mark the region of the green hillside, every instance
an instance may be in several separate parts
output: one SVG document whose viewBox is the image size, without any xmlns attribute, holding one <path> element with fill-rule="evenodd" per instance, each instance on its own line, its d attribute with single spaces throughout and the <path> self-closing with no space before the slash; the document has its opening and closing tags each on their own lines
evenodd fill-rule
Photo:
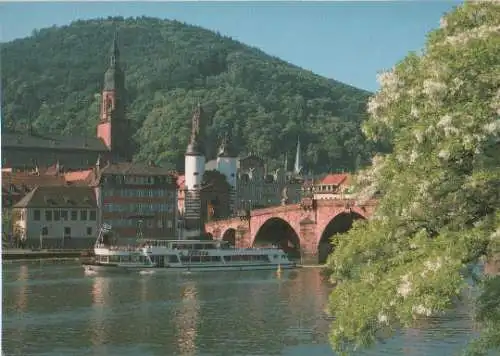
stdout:
<svg viewBox="0 0 500 356">
<path fill-rule="evenodd" d="M 118 33 L 122 66 L 125 71 L 129 102 L 128 117 L 133 120 L 136 130 L 135 138 L 140 148 L 136 159 L 150 159 L 182 168 L 183 154 L 188 140 L 191 111 L 199 100 L 211 118 L 208 153 L 210 157 L 215 154 L 218 136 L 228 131 L 240 153 L 256 152 L 268 160 L 271 166 L 282 165 L 284 154 L 288 152 L 289 161 L 292 165 L 297 138 L 300 134 L 306 168 L 319 172 L 341 169 L 353 169 L 371 156 L 372 148 L 365 142 L 359 127 L 365 116 L 365 104 L 370 93 L 330 79 L 319 76 L 226 37 L 201 28 L 172 21 L 141 17 L 137 18 L 113 18 L 74 22 L 70 26 L 48 28 L 36 31 L 30 37 L 2 44 L 2 106 L 3 112 L 2 129 L 26 131 L 30 121 L 37 132 L 46 133 L 80 134 L 84 131 L 95 136 L 103 76 L 109 62 L 109 49 L 116 29 Z"/>
</svg>

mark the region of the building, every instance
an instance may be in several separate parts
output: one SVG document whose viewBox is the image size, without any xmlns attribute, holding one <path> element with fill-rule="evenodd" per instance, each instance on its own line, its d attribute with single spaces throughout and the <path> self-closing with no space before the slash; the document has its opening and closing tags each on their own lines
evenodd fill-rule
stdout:
<svg viewBox="0 0 500 356">
<path fill-rule="evenodd" d="M 130 121 L 126 117 L 125 113 L 126 97 L 126 91 L 124 81 L 124 74 L 119 65 L 119 53 L 116 37 L 111 48 L 109 67 L 105 73 L 103 89 L 101 97 L 101 111 L 96 136 L 69 136 L 37 134 L 30 129 L 31 133 L 23 132 L 1 132 L 2 167 L 7 167 L 17 170 L 26 171 L 34 169 L 42 169 L 56 165 L 65 170 L 80 170 L 93 166 L 99 157 L 106 161 L 129 160 L 133 152 L 134 148 L 131 143 Z"/>
<path fill-rule="evenodd" d="M 97 225 L 97 203 L 95 194 L 93 189 L 89 187 L 45 186 L 37 186 L 14 205 L 12 216 L 13 231 L 15 240 L 20 241 L 27 247 L 60 248 L 89 248 L 96 239 Z"/>
<path fill-rule="evenodd" d="M 221 219 L 240 214 L 246 210 L 290 203 L 298 203 L 301 197 L 303 180 L 301 176 L 302 172 L 300 149 L 300 140 L 297 144 L 297 152 L 294 172 L 278 169 L 271 174 L 267 172 L 264 161 L 259 157 L 253 154 L 243 157 L 238 157 L 227 135 L 223 139 L 216 158 L 205 163 L 205 156 L 203 149 L 201 124 L 203 120 L 201 107 L 198 107 L 193 118 L 193 130 L 186 154 L 185 169 L 185 174 L 177 176 L 177 182 L 179 189 L 178 198 L 178 207 L 181 225 L 185 237 L 194 237 L 200 235 L 201 227 L 207 221 L 213 219 Z"/>
<path fill-rule="evenodd" d="M 110 163 L 101 168 L 99 162 L 92 170 L 82 171 L 79 176 L 75 173 L 68 174 L 68 179 L 72 179 L 73 184 L 85 184 L 95 189 L 99 211 L 98 224 L 107 223 L 111 225 L 119 244 L 126 244 L 135 242 L 140 232 L 145 238 L 164 239 L 172 239 L 177 238 L 177 187 L 175 174 L 163 168 L 150 164 L 123 162 L 121 163 Z"/>
<path fill-rule="evenodd" d="M 28 172 L 14 172 L 10 170 L 2 170 L 2 209 L 11 208 L 27 194 L 37 186 L 65 186 L 66 182 L 64 176 L 54 175 L 43 175 L 36 171 Z"/>
<path fill-rule="evenodd" d="M 331 199 L 348 199 L 351 195 L 351 178 L 350 174 L 344 173 L 338 174 L 329 174 L 322 178 L 315 181 L 313 186 L 313 190 L 314 200 Z"/>
</svg>

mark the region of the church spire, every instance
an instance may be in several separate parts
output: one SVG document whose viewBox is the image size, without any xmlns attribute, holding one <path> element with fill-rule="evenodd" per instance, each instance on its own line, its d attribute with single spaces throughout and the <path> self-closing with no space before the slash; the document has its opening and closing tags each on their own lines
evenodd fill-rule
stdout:
<svg viewBox="0 0 500 356">
<path fill-rule="evenodd" d="M 116 31 L 114 35 L 113 41 L 110 52 L 110 67 L 114 67 L 118 65 L 119 63 L 119 58 L 120 54 L 118 44 L 118 36 Z"/>
<path fill-rule="evenodd" d="M 230 140 L 229 134 L 226 132 L 223 136 L 221 142 L 220 147 L 219 145 L 218 157 L 231 157 L 233 158 L 237 156 Z"/>
<path fill-rule="evenodd" d="M 113 40 L 110 51 L 110 63 L 108 68 L 105 74 L 104 83 L 104 90 L 122 90 L 124 86 L 124 76 L 122 71 L 120 67 L 120 52 L 119 50 L 117 33 L 115 32 Z"/>
<path fill-rule="evenodd" d="M 302 168 L 301 149 L 300 143 L 300 139 L 298 136 L 297 144 L 296 155 L 294 169 L 294 174 L 298 175 L 301 174 Z"/>
<path fill-rule="evenodd" d="M 203 147 L 202 143 L 203 139 L 203 133 L 204 135 L 203 128 L 205 123 L 202 121 L 204 120 L 203 115 L 204 113 L 200 103 L 199 102 L 194 110 L 191 122 L 192 126 L 192 130 L 191 135 L 186 154 L 191 155 L 203 155 Z"/>
</svg>

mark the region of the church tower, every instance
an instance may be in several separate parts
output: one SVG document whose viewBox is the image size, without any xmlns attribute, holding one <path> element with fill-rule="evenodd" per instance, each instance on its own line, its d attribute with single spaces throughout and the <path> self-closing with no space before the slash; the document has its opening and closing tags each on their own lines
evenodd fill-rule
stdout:
<svg viewBox="0 0 500 356">
<path fill-rule="evenodd" d="M 294 170 L 293 173 L 297 176 L 301 175 L 302 173 L 303 166 L 302 165 L 302 161 L 301 150 L 300 139 L 299 137 L 297 141 L 296 154 L 294 166 Z"/>
<path fill-rule="evenodd" d="M 228 183 L 229 183 L 231 191 L 229 196 L 230 198 L 230 212 L 235 212 L 236 208 L 237 177 L 237 155 L 234 150 L 229 139 L 229 137 L 226 133 L 221 143 L 217 157 L 217 170 L 225 176 Z"/>
<path fill-rule="evenodd" d="M 120 60 L 120 54 L 118 46 L 116 33 L 111 49 L 109 66 L 104 76 L 104 84 L 101 99 L 101 108 L 99 122 L 97 128 L 97 136 L 102 139 L 110 151 L 113 158 L 117 159 L 130 160 L 133 150 L 133 146 L 130 137 L 129 122 L 126 118 L 125 104 L 126 100 L 125 79 L 124 73 L 120 67 L 119 58 Z"/>
<path fill-rule="evenodd" d="M 206 160 L 203 147 L 203 129 L 205 124 L 203 116 L 203 111 L 199 103 L 193 113 L 192 122 L 192 131 L 189 143 L 185 155 L 185 229 L 186 227 L 185 236 L 188 238 L 198 238 L 201 234 L 202 230 L 201 221 L 201 192 Z"/>
</svg>

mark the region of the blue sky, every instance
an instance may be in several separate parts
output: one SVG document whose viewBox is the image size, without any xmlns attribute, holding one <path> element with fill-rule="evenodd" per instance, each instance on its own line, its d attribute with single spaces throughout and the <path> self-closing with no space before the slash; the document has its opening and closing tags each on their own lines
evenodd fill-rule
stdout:
<svg viewBox="0 0 500 356">
<path fill-rule="evenodd" d="M 67 24 L 77 19 L 86 19 L 111 16 L 150 16 L 169 19 L 174 19 L 220 32 L 246 44 L 258 47 L 268 53 L 321 75 L 372 91 L 377 89 L 376 75 L 378 71 L 389 68 L 404 57 L 410 50 L 418 50 L 424 46 L 426 33 L 439 25 L 440 16 L 462 2 L 447 0 L 404 1 L 294 2 L 121 2 L 40 2 L 26 3 L 4 2 L 0 4 L 1 42 L 29 36 L 34 29 Z"/>
</svg>

